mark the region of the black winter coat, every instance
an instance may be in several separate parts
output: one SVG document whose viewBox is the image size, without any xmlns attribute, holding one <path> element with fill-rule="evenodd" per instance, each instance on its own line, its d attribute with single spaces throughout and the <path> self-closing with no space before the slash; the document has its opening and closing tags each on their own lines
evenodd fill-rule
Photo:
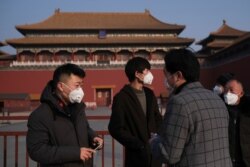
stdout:
<svg viewBox="0 0 250 167">
<path fill-rule="evenodd" d="M 63 108 L 59 104 L 59 100 L 55 94 L 52 89 L 52 82 L 50 81 L 44 90 L 41 97 L 41 105 L 34 111 L 30 114 L 28 121 L 27 146 L 28 151 L 29 155 L 33 160 L 39 162 L 41 167 L 92 167 L 92 160 L 84 162 L 80 159 L 80 147 L 90 147 L 94 137 L 98 135 L 90 128 L 85 114 L 85 106 L 83 103 L 79 104 L 80 103 L 71 104 Z"/>
<path fill-rule="evenodd" d="M 234 166 L 237 166 L 236 164 L 240 164 L 238 166 L 243 167 L 250 167 L 250 115 L 250 97 L 248 96 L 243 96 L 241 99 L 239 104 L 235 106 L 231 106 L 227 105 L 227 106 L 229 113 L 230 118 L 229 121 L 229 135 L 230 153 Z"/>
<path fill-rule="evenodd" d="M 125 85 L 117 95 L 113 98 L 112 112 L 108 128 L 111 135 L 119 142 L 125 147 L 125 167 L 157 167 L 162 165 L 157 160 L 153 160 L 152 157 L 150 147 L 149 145 L 150 133 L 156 133 L 158 130 L 162 121 L 162 118 L 159 111 L 156 98 L 152 90 L 148 88 L 144 87 L 144 92 L 145 90 L 147 108 L 146 117 L 144 113 L 140 103 L 136 95 L 132 89 L 129 85 Z"/>
<path fill-rule="evenodd" d="M 240 107 L 241 111 L 240 118 L 240 140 L 242 153 L 242 157 L 244 162 L 246 166 L 246 167 L 250 167 L 250 96 L 243 96 L 245 97 L 241 100 L 242 102 L 242 103 Z"/>
</svg>

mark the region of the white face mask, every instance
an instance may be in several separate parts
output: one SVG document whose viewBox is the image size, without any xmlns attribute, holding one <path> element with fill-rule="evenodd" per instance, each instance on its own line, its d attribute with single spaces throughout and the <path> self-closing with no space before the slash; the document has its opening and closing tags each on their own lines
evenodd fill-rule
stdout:
<svg viewBox="0 0 250 167">
<path fill-rule="evenodd" d="M 146 84 L 151 85 L 153 80 L 153 76 L 151 72 L 149 72 L 144 76 L 143 83 Z"/>
<path fill-rule="evenodd" d="M 238 95 L 230 92 L 229 92 L 225 94 L 224 95 L 224 99 L 226 104 L 231 105 L 236 105 L 236 104 L 238 100 Z"/>
<path fill-rule="evenodd" d="M 69 93 L 69 99 L 71 103 L 81 103 L 84 96 L 84 92 L 83 92 L 82 88 L 79 87 L 73 90 Z"/>
<path fill-rule="evenodd" d="M 63 83 L 63 84 L 67 86 L 71 91 L 68 96 L 69 97 L 69 101 L 72 103 L 81 103 L 84 96 L 84 93 L 82 88 L 80 87 L 77 88 L 73 90 L 67 85 Z"/>
<path fill-rule="evenodd" d="M 214 89 L 213 87 L 213 92 L 219 95 L 221 95 L 223 92 L 223 88 L 221 86 L 215 85 Z"/>
</svg>

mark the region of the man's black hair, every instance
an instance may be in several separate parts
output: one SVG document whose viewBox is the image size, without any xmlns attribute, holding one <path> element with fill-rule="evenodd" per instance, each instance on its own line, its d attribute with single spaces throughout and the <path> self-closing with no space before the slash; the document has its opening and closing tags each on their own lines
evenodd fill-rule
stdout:
<svg viewBox="0 0 250 167">
<path fill-rule="evenodd" d="M 180 48 L 182 49 L 174 49 L 169 51 L 166 55 L 164 59 L 165 63 L 165 66 L 166 70 L 172 74 L 176 73 L 178 71 L 182 72 L 182 74 L 188 83 L 189 82 L 199 81 L 200 71 L 200 65 L 194 53 L 190 50 L 185 48 Z"/>
<path fill-rule="evenodd" d="M 226 72 L 228 73 L 224 73 L 219 76 L 216 80 L 216 83 L 221 85 L 224 86 L 225 86 L 228 81 L 234 79 L 234 74 L 230 72 Z"/>
<path fill-rule="evenodd" d="M 140 57 L 135 57 L 131 59 L 127 62 L 127 63 L 125 67 L 125 72 L 127 77 L 130 82 L 134 81 L 135 79 L 135 73 L 136 71 L 141 73 L 146 69 L 150 70 L 151 68 L 151 66 L 147 59 Z"/>
<path fill-rule="evenodd" d="M 74 64 L 66 63 L 68 64 L 64 64 L 60 66 L 54 71 L 53 78 L 53 82 L 54 88 L 55 88 L 58 82 L 59 82 L 62 75 L 71 76 L 69 75 L 73 74 L 81 78 L 84 78 L 86 74 L 85 75 L 85 71 L 78 66 Z"/>
</svg>

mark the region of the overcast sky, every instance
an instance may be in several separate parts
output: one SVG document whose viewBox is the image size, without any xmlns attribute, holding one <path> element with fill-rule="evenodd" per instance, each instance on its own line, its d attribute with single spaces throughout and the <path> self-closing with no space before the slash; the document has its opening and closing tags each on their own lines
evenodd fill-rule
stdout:
<svg viewBox="0 0 250 167">
<path fill-rule="evenodd" d="M 167 23 L 185 25 L 186 27 L 180 35 L 182 37 L 195 38 L 196 42 L 207 37 L 212 31 L 216 31 L 222 24 L 224 18 L 228 25 L 234 28 L 246 31 L 250 31 L 250 0 L 0 0 L 0 41 L 5 41 L 6 39 L 19 38 L 23 36 L 15 29 L 16 25 L 30 24 L 39 22 L 45 20 L 54 13 L 55 9 L 60 8 L 60 11 L 65 12 L 144 12 L 147 8 L 152 15 L 161 21 Z M 14 48 L 8 47 L 9 46 L 0 48 L 0 49 L 14 55 L 15 51 Z M 200 48 L 198 45 L 193 44 L 192 46 L 196 51 Z"/>
</svg>

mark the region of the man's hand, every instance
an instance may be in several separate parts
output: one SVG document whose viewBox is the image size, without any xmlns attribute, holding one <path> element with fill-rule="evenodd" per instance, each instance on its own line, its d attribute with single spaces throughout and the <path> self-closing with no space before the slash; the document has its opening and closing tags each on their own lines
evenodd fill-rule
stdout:
<svg viewBox="0 0 250 167">
<path fill-rule="evenodd" d="M 95 137 L 93 140 L 93 145 L 97 147 L 97 146 L 101 146 L 99 148 L 100 150 L 103 146 L 103 139 L 99 137 Z"/>
<path fill-rule="evenodd" d="M 84 147 L 80 148 L 80 159 L 84 161 L 89 159 L 92 158 L 92 153 L 96 153 L 94 152 L 96 151 L 90 148 L 87 148 Z"/>
<path fill-rule="evenodd" d="M 150 143 L 158 137 L 158 134 L 156 133 L 151 133 L 151 138 L 149 139 L 149 143 Z"/>
</svg>

